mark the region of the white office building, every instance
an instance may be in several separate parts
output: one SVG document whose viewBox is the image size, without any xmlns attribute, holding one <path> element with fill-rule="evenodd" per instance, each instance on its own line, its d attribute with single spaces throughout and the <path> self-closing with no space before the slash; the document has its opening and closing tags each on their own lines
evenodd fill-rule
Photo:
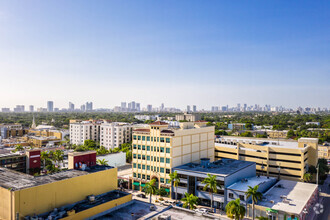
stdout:
<svg viewBox="0 0 330 220">
<path fill-rule="evenodd" d="M 70 140 L 71 144 L 81 145 L 84 144 L 84 140 L 89 140 L 100 141 L 100 126 L 102 122 L 103 121 L 92 121 L 94 120 L 86 121 L 81 121 L 74 120 L 70 121 Z"/>
</svg>

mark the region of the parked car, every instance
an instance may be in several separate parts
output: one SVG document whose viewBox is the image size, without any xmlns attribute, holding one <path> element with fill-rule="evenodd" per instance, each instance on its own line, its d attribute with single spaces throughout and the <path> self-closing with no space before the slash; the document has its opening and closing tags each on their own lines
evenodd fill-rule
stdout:
<svg viewBox="0 0 330 220">
<path fill-rule="evenodd" d="M 161 204 L 165 206 L 168 206 L 173 205 L 168 201 L 166 200 L 161 203 Z"/>
<path fill-rule="evenodd" d="M 211 211 L 205 208 L 201 208 L 193 210 L 197 213 L 202 214 L 206 214 L 210 212 Z"/>
<path fill-rule="evenodd" d="M 135 196 L 142 198 L 146 198 L 145 194 L 142 194 L 142 193 Z"/>
</svg>

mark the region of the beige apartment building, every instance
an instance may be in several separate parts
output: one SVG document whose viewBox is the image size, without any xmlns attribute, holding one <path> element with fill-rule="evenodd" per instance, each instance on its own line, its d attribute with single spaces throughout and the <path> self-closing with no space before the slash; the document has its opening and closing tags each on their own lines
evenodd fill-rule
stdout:
<svg viewBox="0 0 330 220">
<path fill-rule="evenodd" d="M 167 123 L 158 121 L 149 124 L 149 128 L 137 129 L 133 131 L 133 152 L 133 158 L 132 165 L 133 169 L 132 188 L 136 190 L 140 190 L 146 182 L 152 179 L 156 179 L 159 186 L 164 188 L 169 192 L 170 188 L 169 175 L 173 167 L 192 162 L 199 162 L 201 158 L 209 158 L 212 162 L 214 159 L 214 126 L 207 127 L 205 122 L 188 122 L 180 123 L 180 127 L 170 127 Z"/>
<path fill-rule="evenodd" d="M 330 146 L 326 146 L 320 145 L 318 147 L 318 156 L 319 158 L 323 158 L 329 160 L 330 158 Z"/>
<path fill-rule="evenodd" d="M 103 121 L 102 120 L 98 121 L 94 120 L 83 121 L 77 120 L 70 120 L 70 140 L 71 144 L 81 145 L 84 144 L 84 140 L 89 140 L 100 141 L 100 125 Z"/>
<path fill-rule="evenodd" d="M 131 141 L 132 135 L 132 125 L 127 123 L 124 123 L 114 122 L 112 123 L 104 123 L 100 125 L 100 145 L 103 146 L 107 149 L 111 149 L 120 147 L 123 143 L 127 143 Z"/>
<path fill-rule="evenodd" d="M 307 172 L 308 166 L 317 164 L 318 156 L 318 138 L 301 138 L 297 141 L 286 141 L 271 139 L 238 137 L 226 136 L 224 137 L 216 138 L 215 142 L 215 160 L 223 158 L 228 158 L 256 162 L 256 169 L 259 174 L 276 177 L 280 176 L 280 178 L 285 179 L 299 181 L 303 180 L 303 175 Z"/>
</svg>

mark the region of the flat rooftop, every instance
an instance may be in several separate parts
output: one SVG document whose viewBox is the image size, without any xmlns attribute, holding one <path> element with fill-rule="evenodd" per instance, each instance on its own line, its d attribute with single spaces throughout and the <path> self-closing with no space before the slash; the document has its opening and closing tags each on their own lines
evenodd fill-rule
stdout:
<svg viewBox="0 0 330 220">
<path fill-rule="evenodd" d="M 285 212 L 299 215 L 303 210 L 305 206 L 317 188 L 317 185 L 308 183 L 291 181 L 287 180 L 280 180 L 279 182 L 266 192 L 266 193 L 262 196 L 266 198 L 259 201 L 257 205 L 267 207 L 276 210 Z M 283 198 L 286 197 L 286 199 Z"/>
<path fill-rule="evenodd" d="M 174 170 L 183 170 L 191 172 L 201 173 L 206 174 L 208 173 L 219 176 L 228 176 L 238 171 L 247 167 L 255 165 L 255 162 L 244 161 L 231 159 L 223 158 L 223 159 L 210 163 L 207 167 L 197 163 L 189 163 L 175 167 Z"/>
<path fill-rule="evenodd" d="M 182 209 L 178 210 L 178 209 L 172 207 L 162 206 L 155 205 L 156 209 L 155 211 L 150 211 L 150 204 L 148 203 L 136 200 L 132 200 L 130 204 L 119 209 L 108 213 L 95 219 L 100 220 L 106 220 L 113 219 L 117 220 L 138 219 L 158 219 L 161 215 L 171 216 L 171 220 L 192 220 L 196 219 L 199 220 L 203 220 L 218 219 L 214 216 L 213 218 L 206 217 L 187 210 L 188 209 Z"/>
<path fill-rule="evenodd" d="M 63 218 L 68 217 L 67 212 L 71 210 L 75 210 L 75 213 L 77 213 L 90 209 L 108 202 L 114 200 L 121 198 L 130 194 L 125 192 L 114 190 L 109 192 L 95 196 L 95 200 L 91 203 L 87 198 L 76 203 L 71 204 L 60 207 L 57 208 L 57 211 L 52 211 L 41 214 L 36 217 L 38 217 L 42 219 L 59 219 Z"/>
<path fill-rule="evenodd" d="M 252 144 L 269 147 L 287 148 L 298 149 L 302 149 L 303 151 L 303 148 L 298 148 L 298 141 L 290 140 L 285 140 L 281 139 L 281 140 L 276 139 L 260 138 L 249 138 L 245 137 L 223 136 L 219 137 L 221 138 L 216 138 L 216 142 L 217 141 L 220 139 L 221 142 L 243 143 L 248 144 Z M 215 146 L 221 146 L 225 147 L 236 146 L 226 143 L 221 143 L 215 142 Z"/>
<path fill-rule="evenodd" d="M 75 177 L 85 175 L 96 172 L 114 168 L 109 166 L 101 166 L 97 165 L 97 166 L 86 168 L 86 170 L 67 170 L 52 174 L 40 176 L 34 176 L 19 172 L 11 170 L 6 168 L 0 167 L 0 187 L 10 189 L 13 191 L 19 190 L 32 187 L 50 183 L 66 179 L 74 178 Z"/>
<path fill-rule="evenodd" d="M 267 178 L 266 176 L 259 176 L 261 177 L 256 176 L 255 177 L 247 178 L 243 182 L 242 180 L 237 182 L 236 182 L 228 187 L 227 188 L 238 191 L 245 192 L 248 190 L 249 186 L 253 187 L 257 185 L 259 185 L 270 182 L 276 181 L 276 178 L 271 177 Z"/>
</svg>

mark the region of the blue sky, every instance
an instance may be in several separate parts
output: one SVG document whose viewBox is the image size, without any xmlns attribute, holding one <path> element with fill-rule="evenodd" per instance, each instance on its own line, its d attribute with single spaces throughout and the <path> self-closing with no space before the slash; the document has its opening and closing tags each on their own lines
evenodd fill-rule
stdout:
<svg viewBox="0 0 330 220">
<path fill-rule="evenodd" d="M 151 104 L 158 106 L 163 102 L 167 106 L 177 106 L 183 108 L 188 104 L 195 104 L 200 108 L 209 108 L 214 105 L 233 105 L 237 103 L 283 105 L 291 107 L 302 106 L 317 106 L 330 107 L 330 1 L 324 1 L 179 1 L 63 1 L 20 1 L 0 1 L 0 74 L 1 80 L 0 107 L 12 107 L 16 104 L 46 106 L 46 100 L 53 100 L 58 107 L 67 107 L 69 101 L 74 102 L 77 106 L 89 100 L 94 102 L 95 107 L 113 107 L 123 101 L 136 100 L 144 105 Z"/>
</svg>

